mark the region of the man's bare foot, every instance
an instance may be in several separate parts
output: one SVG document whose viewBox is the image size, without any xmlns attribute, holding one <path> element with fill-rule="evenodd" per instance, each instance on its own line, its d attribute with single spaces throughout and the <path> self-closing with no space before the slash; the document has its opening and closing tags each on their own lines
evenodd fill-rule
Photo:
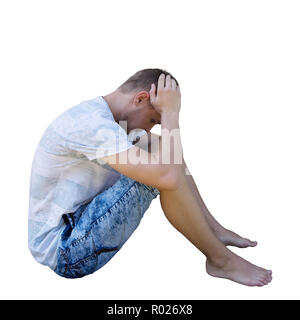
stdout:
<svg viewBox="0 0 300 320">
<path fill-rule="evenodd" d="M 241 248 L 254 247 L 257 245 L 257 241 L 252 241 L 246 238 L 244 238 L 233 232 L 224 228 L 217 228 L 219 229 L 215 229 L 215 233 L 218 239 L 226 246 L 233 246 Z"/>
<path fill-rule="evenodd" d="M 263 286 L 268 284 L 272 279 L 272 271 L 264 269 L 254 265 L 240 257 L 228 250 L 229 254 L 224 259 L 220 259 L 216 261 L 209 261 L 207 258 L 206 265 L 206 269 L 208 274 L 215 277 L 223 278 L 228 279 L 241 284 L 248 286 Z"/>
</svg>

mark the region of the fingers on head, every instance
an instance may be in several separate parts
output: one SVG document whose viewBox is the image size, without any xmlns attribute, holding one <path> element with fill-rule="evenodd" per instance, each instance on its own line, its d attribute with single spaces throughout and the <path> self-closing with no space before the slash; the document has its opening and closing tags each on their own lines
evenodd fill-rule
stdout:
<svg viewBox="0 0 300 320">
<path fill-rule="evenodd" d="M 157 91 L 164 88 L 172 88 L 173 90 L 177 90 L 180 94 L 180 88 L 178 84 L 177 86 L 176 80 L 172 78 L 171 77 L 170 75 L 166 75 L 163 73 L 161 73 L 159 77 L 158 82 Z"/>
<path fill-rule="evenodd" d="M 171 87 L 171 78 L 169 74 L 166 76 L 166 82 L 165 80 L 166 84 L 165 82 L 165 88 L 170 89 Z"/>
<path fill-rule="evenodd" d="M 158 80 L 158 85 L 157 90 L 163 89 L 165 84 L 165 74 L 163 73 L 161 73 Z"/>
<path fill-rule="evenodd" d="M 155 86 L 154 82 L 153 84 L 152 82 L 150 92 L 155 93 L 155 88 L 156 90 Z"/>
<path fill-rule="evenodd" d="M 176 90 L 176 85 L 177 87 L 176 83 L 177 82 L 173 79 L 172 78 L 171 85 L 172 89 L 175 90 Z"/>
</svg>

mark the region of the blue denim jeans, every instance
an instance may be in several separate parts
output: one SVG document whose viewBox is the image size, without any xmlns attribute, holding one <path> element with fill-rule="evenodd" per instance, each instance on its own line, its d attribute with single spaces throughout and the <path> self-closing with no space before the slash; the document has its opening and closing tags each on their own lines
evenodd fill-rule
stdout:
<svg viewBox="0 0 300 320">
<path fill-rule="evenodd" d="M 62 233 L 59 245 L 57 257 L 57 265 L 54 271 L 59 275 L 68 278 L 79 278 L 94 272 L 104 265 L 116 254 L 138 226 L 145 212 L 148 208 L 152 200 L 159 194 L 159 190 L 153 187 L 143 184 L 121 174 L 120 179 L 112 186 L 96 196 L 92 201 L 79 207 L 75 212 L 64 215 L 66 226 Z"/>
</svg>

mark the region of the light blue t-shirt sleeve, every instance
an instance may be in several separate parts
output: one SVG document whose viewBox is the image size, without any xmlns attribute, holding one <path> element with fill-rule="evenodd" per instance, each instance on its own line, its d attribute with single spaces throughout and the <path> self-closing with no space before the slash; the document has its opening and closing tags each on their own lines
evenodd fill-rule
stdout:
<svg viewBox="0 0 300 320">
<path fill-rule="evenodd" d="M 62 116 L 52 123 L 51 129 L 55 131 L 60 138 L 60 144 L 63 145 L 64 149 L 68 149 L 71 151 L 76 151 L 86 156 L 90 160 L 99 159 L 103 157 L 113 155 L 124 151 L 134 146 L 130 140 L 126 132 L 118 123 L 111 119 L 102 116 L 99 112 L 87 109 L 82 112 L 65 112 Z"/>
</svg>

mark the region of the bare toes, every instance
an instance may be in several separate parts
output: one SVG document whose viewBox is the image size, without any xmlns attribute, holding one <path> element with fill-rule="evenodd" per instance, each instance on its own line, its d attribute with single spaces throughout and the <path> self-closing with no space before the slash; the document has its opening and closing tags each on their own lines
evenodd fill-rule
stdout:
<svg viewBox="0 0 300 320">
<path fill-rule="evenodd" d="M 265 285 L 262 281 L 258 281 L 256 285 L 257 286 L 261 287 Z"/>
<path fill-rule="evenodd" d="M 257 246 L 257 242 L 255 241 L 250 241 L 250 246 L 253 247 Z"/>
</svg>

